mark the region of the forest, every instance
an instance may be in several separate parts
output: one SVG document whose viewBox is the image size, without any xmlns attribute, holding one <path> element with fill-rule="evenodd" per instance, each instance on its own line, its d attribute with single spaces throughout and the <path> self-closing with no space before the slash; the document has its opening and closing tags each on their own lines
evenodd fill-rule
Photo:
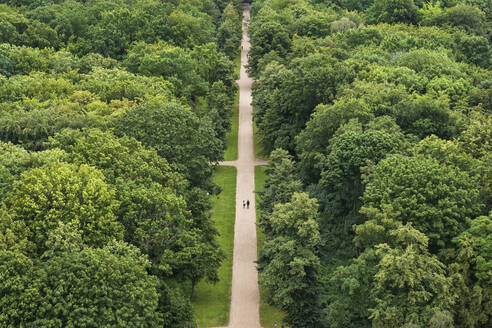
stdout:
<svg viewBox="0 0 492 328">
<path fill-rule="evenodd" d="M 261 192 L 259 224 L 267 240 L 258 259 L 259 281 L 270 303 L 284 310 L 289 327 L 419 328 L 492 327 L 492 73 L 491 68 L 492 4 L 490 0 L 449 0 L 435 1 L 413 0 L 255 0 L 251 7 L 251 44 L 249 70 L 256 80 L 253 89 L 254 120 L 263 146 L 270 156 L 265 187 Z"/>
<path fill-rule="evenodd" d="M 214 163 L 224 158 L 225 135 L 230 129 L 237 74 L 234 62 L 240 50 L 242 7 L 240 0 L 1 0 L 0 8 L 0 327 L 181 327 L 194 319 L 190 302 L 197 282 L 203 279 L 214 282 L 224 254 L 217 244 L 217 230 L 210 215 L 211 199 L 221 191 L 212 178 Z"/>
<path fill-rule="evenodd" d="M 258 191 L 258 226 L 263 237 L 257 264 L 263 301 L 283 311 L 285 324 L 292 328 L 492 328 L 492 0 L 255 0 L 251 2 L 250 41 L 248 72 L 254 78 L 252 103 L 256 137 L 268 159 L 264 188 Z M 185 327 L 196 320 L 192 302 L 199 281 L 218 282 L 218 271 L 226 257 L 212 214 L 213 199 L 222 191 L 214 179 L 215 165 L 223 160 L 236 97 L 243 12 L 242 0 L 0 0 L 0 327 Z"/>
</svg>

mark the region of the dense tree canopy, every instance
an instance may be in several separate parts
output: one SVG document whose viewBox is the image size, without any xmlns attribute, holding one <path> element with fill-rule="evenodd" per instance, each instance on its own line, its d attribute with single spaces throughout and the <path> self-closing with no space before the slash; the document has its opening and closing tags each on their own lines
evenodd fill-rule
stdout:
<svg viewBox="0 0 492 328">
<path fill-rule="evenodd" d="M 150 0 L 126 1 L 115 0 L 95 1 L 61 0 L 36 1 L 0 0 L 0 245 L 3 288 L 0 292 L 0 325 L 8 327 L 26 326 L 61 327 L 71 326 L 182 327 L 194 320 L 190 300 L 195 285 L 203 278 L 216 283 L 223 255 L 217 241 L 218 234 L 211 216 L 212 197 L 220 190 L 212 180 L 213 164 L 223 158 L 227 134 L 231 127 L 232 106 L 236 95 L 237 72 L 233 62 L 239 55 L 242 21 L 241 0 L 168 1 Z"/>
<path fill-rule="evenodd" d="M 123 230 L 121 225 L 117 222 L 115 213 L 118 209 L 119 203 L 115 198 L 115 194 L 106 183 L 101 172 L 85 164 L 79 166 L 63 163 L 49 163 L 39 168 L 35 168 L 22 174 L 12 193 L 5 200 L 13 221 L 23 221 L 26 228 L 24 232 L 27 239 L 33 243 L 32 253 L 42 254 L 45 249 L 45 243 L 49 232 L 61 222 L 72 224 L 76 229 L 80 231 L 84 240 L 88 245 L 97 246 L 102 246 L 112 239 L 121 239 Z"/>
<path fill-rule="evenodd" d="M 483 328 L 492 326 L 491 226 L 492 194 L 492 4 L 490 0 L 254 0 L 251 6 L 249 72 L 256 80 L 253 86 L 254 121 L 260 141 L 270 157 L 264 191 L 259 191 L 259 225 L 266 237 L 258 257 L 259 278 L 267 301 L 283 309 L 290 327 L 458 327 Z M 211 198 L 219 191 L 212 179 L 213 166 L 223 158 L 236 89 L 235 62 L 239 56 L 241 32 L 241 0 L 103 0 L 91 1 L 71 0 L 0 0 L 0 282 L 0 326 L 12 327 L 118 326 L 127 327 L 182 327 L 194 319 L 189 300 L 199 279 L 215 282 L 222 257 L 210 212 Z"/>
<path fill-rule="evenodd" d="M 318 297 L 317 290 L 318 285 L 317 276 L 319 268 L 319 260 L 317 254 L 317 250 L 320 240 L 317 224 L 315 219 L 317 207 L 316 200 L 310 199 L 306 193 L 294 193 L 290 201 L 284 204 L 277 204 L 268 220 L 271 227 L 271 232 L 259 259 L 259 268 L 262 286 L 268 290 L 268 299 L 288 312 L 287 321 L 297 327 L 309 327 L 316 326 L 319 321 L 319 317 L 317 302 Z"/>
<path fill-rule="evenodd" d="M 41 263 L 15 251 L 0 251 L 3 281 L 2 288 L 2 313 L 0 320 L 5 327 L 26 326 L 46 326 L 55 327 L 88 325 L 89 326 L 108 326 L 116 325 L 126 327 L 138 326 L 149 327 L 158 327 L 161 320 L 158 308 L 158 280 L 146 272 L 150 262 L 136 249 L 121 242 L 113 242 L 102 248 L 91 248 L 84 245 L 80 234 L 69 226 L 61 225 L 54 230 L 57 234 L 50 237 L 45 260 Z"/>
<path fill-rule="evenodd" d="M 252 3 L 250 72 L 256 79 L 253 89 L 254 119 L 262 145 L 271 154 L 265 186 L 261 192 L 259 224 L 265 234 L 266 242 L 260 257 L 260 281 L 270 294 L 270 301 L 283 308 L 289 320 L 295 317 L 319 318 L 316 327 L 488 327 L 490 323 L 490 267 L 483 252 L 488 232 L 487 214 L 491 211 L 491 84 L 491 31 L 490 1 L 350 0 L 292 0 L 280 1 L 258 0 Z M 280 245 L 272 252 L 276 237 L 270 221 L 277 217 L 277 206 L 283 208 L 292 193 L 304 191 L 319 204 L 315 218 L 320 239 L 316 255 L 319 260 L 316 278 L 319 300 L 308 309 L 290 309 L 274 298 L 288 282 L 283 272 L 265 275 L 266 270 L 287 262 Z M 303 253 L 302 260 L 311 263 L 311 253 Z M 311 292 L 313 284 L 305 287 L 299 294 Z M 302 327 L 303 323 L 289 321 L 294 327 Z"/>
</svg>

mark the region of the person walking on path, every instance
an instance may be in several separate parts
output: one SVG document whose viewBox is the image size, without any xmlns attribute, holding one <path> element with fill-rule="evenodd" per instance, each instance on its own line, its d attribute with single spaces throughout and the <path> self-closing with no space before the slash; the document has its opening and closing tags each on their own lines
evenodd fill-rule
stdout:
<svg viewBox="0 0 492 328">
<path fill-rule="evenodd" d="M 243 209 L 244 209 L 246 204 L 244 200 L 243 201 Z"/>
<path fill-rule="evenodd" d="M 249 209 L 250 202 L 248 199 L 246 202 L 247 209 Z"/>
</svg>

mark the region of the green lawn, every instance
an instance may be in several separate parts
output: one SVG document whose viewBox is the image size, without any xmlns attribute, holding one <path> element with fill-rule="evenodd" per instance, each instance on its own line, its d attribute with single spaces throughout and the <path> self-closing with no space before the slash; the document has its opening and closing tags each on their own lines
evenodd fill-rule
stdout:
<svg viewBox="0 0 492 328">
<path fill-rule="evenodd" d="M 264 292 L 260 287 L 260 322 L 262 327 L 266 328 L 273 327 L 275 323 L 281 324 L 284 316 L 283 312 L 275 307 L 270 305 L 265 302 L 263 296 Z M 265 171 L 266 166 L 255 166 L 255 190 L 257 191 L 262 190 L 264 185 L 266 176 Z M 264 236 L 261 230 L 257 226 L 257 240 L 258 252 L 263 247 L 264 241 Z M 259 195 L 256 193 L 256 202 L 258 202 Z M 260 212 L 257 209 L 257 218 Z"/>
<path fill-rule="evenodd" d="M 226 137 L 226 148 L 224 158 L 227 161 L 233 161 L 237 159 L 238 155 L 238 148 L 237 144 L 238 140 L 238 131 L 239 109 L 239 92 L 236 92 L 233 107 L 233 113 L 231 119 L 232 120 L 231 129 Z"/>
<path fill-rule="evenodd" d="M 238 141 L 238 131 L 239 109 L 239 91 L 236 91 L 233 107 L 233 113 L 231 119 L 232 120 L 231 131 L 227 134 L 226 139 L 226 148 L 224 158 L 227 161 L 232 161 L 237 159 L 238 155 L 237 143 Z M 234 62 L 237 74 L 237 78 L 239 79 L 239 73 L 241 65 L 240 53 L 236 58 Z"/>
<path fill-rule="evenodd" d="M 231 293 L 232 271 L 232 263 L 234 239 L 235 205 L 236 183 L 236 168 L 225 166 L 223 167 L 217 167 L 215 173 L 215 182 L 222 188 L 222 192 L 214 199 L 213 208 L 213 216 L 217 228 L 220 234 L 218 239 L 221 247 L 226 254 L 226 258 L 223 262 L 218 272 L 220 281 L 215 285 L 202 281 L 197 285 L 196 296 L 192 303 L 194 308 L 196 318 L 200 327 L 208 327 L 227 326 L 229 319 L 229 314 Z"/>
<path fill-rule="evenodd" d="M 238 75 L 237 74 L 237 79 L 239 79 L 239 75 L 241 66 L 241 50 L 238 49 L 239 54 L 238 54 L 234 60 L 234 66 Z"/>
<path fill-rule="evenodd" d="M 253 123 L 254 135 L 254 149 L 255 157 L 259 159 L 265 160 L 269 160 L 269 155 L 264 148 L 261 142 L 261 138 L 258 133 L 258 129 L 255 123 Z"/>
</svg>

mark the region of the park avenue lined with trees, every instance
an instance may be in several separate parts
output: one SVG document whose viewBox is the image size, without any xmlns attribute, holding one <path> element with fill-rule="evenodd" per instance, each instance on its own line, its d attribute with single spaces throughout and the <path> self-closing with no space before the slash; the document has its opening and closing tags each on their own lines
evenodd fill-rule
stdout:
<svg viewBox="0 0 492 328">
<path fill-rule="evenodd" d="M 492 0 L 254 0 L 248 4 L 235 0 L 0 0 L 0 327 L 182 327 L 401 328 L 492 328 Z"/>
<path fill-rule="evenodd" d="M 260 299 L 256 267 L 257 253 L 256 222 L 255 197 L 254 192 L 255 187 L 254 166 L 267 164 L 263 161 L 259 161 L 255 157 L 253 143 L 253 128 L 251 100 L 251 88 L 254 81 L 247 76 L 246 67 L 250 45 L 247 33 L 247 24 L 250 18 L 249 5 L 245 4 L 243 16 L 243 41 L 241 47 L 241 67 L 239 83 L 239 120 L 238 143 L 238 160 L 233 162 L 222 162 L 221 165 L 233 165 L 237 168 L 236 191 L 236 219 L 235 226 L 232 289 L 229 328 L 260 328 L 259 311 L 259 305 Z M 243 203 L 245 199 L 248 204 L 246 209 Z"/>
</svg>

